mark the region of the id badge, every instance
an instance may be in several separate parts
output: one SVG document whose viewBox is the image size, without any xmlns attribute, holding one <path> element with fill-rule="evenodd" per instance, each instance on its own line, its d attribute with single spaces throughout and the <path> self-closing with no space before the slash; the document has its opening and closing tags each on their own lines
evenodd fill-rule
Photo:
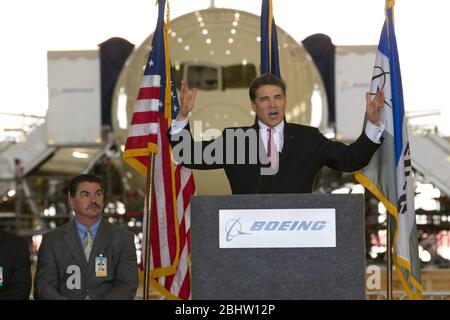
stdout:
<svg viewBox="0 0 450 320">
<path fill-rule="evenodd" d="M 4 267 L 0 266 L 0 288 L 3 284 L 3 268 Z"/>
<path fill-rule="evenodd" d="M 107 258 L 101 255 L 95 258 L 95 269 L 96 277 L 106 277 L 107 275 Z"/>
</svg>

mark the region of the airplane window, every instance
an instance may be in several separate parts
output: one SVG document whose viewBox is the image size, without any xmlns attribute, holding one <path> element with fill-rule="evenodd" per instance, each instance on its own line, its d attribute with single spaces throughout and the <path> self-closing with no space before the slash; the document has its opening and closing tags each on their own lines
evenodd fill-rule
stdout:
<svg viewBox="0 0 450 320">
<path fill-rule="evenodd" d="M 195 88 L 205 90 L 218 90 L 218 69 L 213 67 L 205 66 L 188 66 L 188 72 L 187 79 L 189 88 Z"/>
<path fill-rule="evenodd" d="M 235 88 L 244 88 L 248 89 L 252 82 L 256 77 L 256 67 L 252 64 L 248 64 L 244 65 L 240 64 L 238 65 L 234 65 L 223 67 L 223 79 L 224 89 Z"/>
</svg>

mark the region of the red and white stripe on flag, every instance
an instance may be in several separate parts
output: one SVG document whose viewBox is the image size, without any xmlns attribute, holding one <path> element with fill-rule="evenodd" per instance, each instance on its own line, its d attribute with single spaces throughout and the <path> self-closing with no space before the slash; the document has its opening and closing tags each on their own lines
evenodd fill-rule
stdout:
<svg viewBox="0 0 450 320">
<path fill-rule="evenodd" d="M 175 166 L 171 160 L 170 145 L 166 133 L 168 129 L 167 123 L 160 114 L 161 125 L 157 140 L 159 151 L 155 158 L 154 184 L 151 241 L 151 255 L 152 284 L 164 297 L 171 299 L 190 299 L 190 200 L 195 191 L 195 186 L 192 171 L 179 165 Z"/>
<path fill-rule="evenodd" d="M 150 239 L 151 256 L 150 267 L 151 284 L 165 297 L 171 299 L 190 299 L 190 292 L 189 256 L 190 252 L 190 198 L 195 192 L 195 187 L 192 172 L 188 169 L 175 165 L 172 160 L 170 142 L 166 134 L 178 107 L 178 100 L 176 90 L 171 80 L 170 67 L 170 58 L 167 40 L 168 25 L 164 22 L 165 8 L 165 0 L 159 0 L 157 25 L 153 36 L 152 45 L 142 80 L 130 126 L 123 156 L 124 160 L 146 178 L 149 165 L 150 154 L 155 153 L 154 173 L 152 181 L 153 185 Z M 143 238 L 144 250 L 148 247 L 148 239 Z M 144 226 L 147 218 L 144 214 Z"/>
</svg>

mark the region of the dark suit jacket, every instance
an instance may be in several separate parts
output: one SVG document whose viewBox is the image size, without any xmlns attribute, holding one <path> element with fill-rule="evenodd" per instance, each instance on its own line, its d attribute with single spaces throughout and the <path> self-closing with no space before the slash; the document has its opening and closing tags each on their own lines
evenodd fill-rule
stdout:
<svg viewBox="0 0 450 320">
<path fill-rule="evenodd" d="M 279 158 L 279 169 L 276 175 L 261 175 L 261 169 L 265 166 L 259 161 L 255 164 L 250 163 L 249 151 L 252 143 L 249 139 L 245 145 L 245 164 L 231 164 L 226 162 L 209 164 L 204 162 L 195 164 L 193 155 L 188 163 L 183 162 L 184 166 L 194 169 L 213 169 L 224 168 L 233 194 L 276 193 L 311 193 L 315 176 L 324 165 L 336 170 L 348 172 L 356 171 L 366 166 L 380 144 L 373 143 L 363 132 L 354 143 L 348 145 L 332 141 L 323 136 L 317 128 L 297 124 L 285 123 L 284 132 L 284 146 Z M 258 128 L 256 124 L 250 127 L 228 128 L 222 132 L 222 136 L 210 141 L 202 141 L 200 148 L 197 143 L 193 142 L 191 134 L 189 135 L 193 149 L 211 151 L 216 139 L 222 139 L 223 147 L 224 159 L 226 154 L 230 152 L 229 147 L 227 131 L 242 130 L 246 132 L 253 129 L 257 138 L 257 145 L 264 150 L 258 134 Z M 234 147 L 235 156 L 239 151 L 235 142 Z M 175 143 L 172 138 L 171 142 L 173 147 L 184 140 Z"/>
<path fill-rule="evenodd" d="M 95 237 L 89 260 L 86 261 L 81 241 L 76 228 L 75 220 L 74 220 L 44 235 L 39 251 L 38 262 L 35 280 L 35 290 L 34 294 L 36 299 L 134 299 L 138 285 L 138 268 L 133 234 L 104 220 L 100 224 Z M 96 276 L 95 269 L 95 260 L 100 254 L 107 259 L 107 276 L 103 277 Z"/>
<path fill-rule="evenodd" d="M 16 300 L 29 299 L 31 288 L 30 254 L 27 241 L 19 236 L 6 232 L 0 231 L 0 267 L 2 267 L 2 276 L 3 280 L 0 289 L 0 300 Z"/>
</svg>

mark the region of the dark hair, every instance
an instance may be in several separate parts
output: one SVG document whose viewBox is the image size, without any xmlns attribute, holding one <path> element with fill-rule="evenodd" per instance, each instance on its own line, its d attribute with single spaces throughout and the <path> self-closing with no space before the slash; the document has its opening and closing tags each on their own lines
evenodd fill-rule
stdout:
<svg viewBox="0 0 450 320">
<path fill-rule="evenodd" d="M 98 183 L 101 187 L 101 188 L 103 192 L 104 188 L 102 180 L 97 176 L 90 174 L 81 174 L 77 176 L 76 176 L 69 182 L 68 189 L 70 197 L 74 197 L 78 188 L 79 184 L 83 182 L 87 182 Z"/>
<path fill-rule="evenodd" d="M 283 95 L 286 95 L 286 86 L 285 82 L 276 76 L 272 74 L 262 74 L 262 75 L 256 78 L 252 83 L 249 89 L 249 96 L 251 101 L 254 101 L 256 98 L 256 90 L 260 87 L 264 85 L 272 85 L 277 86 L 281 88 L 283 92 Z"/>
</svg>

